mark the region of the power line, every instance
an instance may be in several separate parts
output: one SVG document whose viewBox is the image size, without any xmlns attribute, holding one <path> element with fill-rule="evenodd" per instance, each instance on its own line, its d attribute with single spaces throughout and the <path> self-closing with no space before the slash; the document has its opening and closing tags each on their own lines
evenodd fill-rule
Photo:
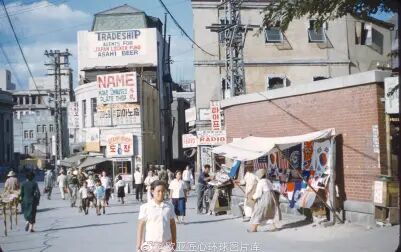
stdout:
<svg viewBox="0 0 401 252">
<path fill-rule="evenodd" d="M 40 96 L 40 92 L 37 86 L 36 82 L 34 78 L 31 70 L 27 61 L 24 53 L 20 44 L 19 40 L 17 36 L 13 25 L 7 10 L 4 0 L 1 0 L 2 4 L 11 28 L 13 32 L 15 39 L 17 43 L 22 56 L 28 71 L 31 77 L 37 91 Z M 47 105 L 45 99 L 44 101 L 45 105 Z"/>
<path fill-rule="evenodd" d="M 211 56 L 217 56 L 210 53 L 204 49 L 199 45 L 192 39 L 178 22 L 168 9 L 162 0 L 159 0 L 160 3 L 176 25 L 188 39 L 202 51 L 207 54 Z"/>
<path fill-rule="evenodd" d="M 51 6 L 55 6 L 55 4 L 62 4 L 68 1 L 62 1 L 58 3 L 54 2 L 44 2 L 47 4 L 41 5 L 40 5 L 33 7 L 26 8 L 12 12 L 7 15 L 11 16 L 14 16 L 28 12 L 34 11 L 41 8 L 46 8 Z M 1 15 L 0 18 L 6 17 L 6 15 Z M 32 2 L 31 4 L 33 4 Z M 28 6 L 27 4 L 26 6 Z"/>
</svg>

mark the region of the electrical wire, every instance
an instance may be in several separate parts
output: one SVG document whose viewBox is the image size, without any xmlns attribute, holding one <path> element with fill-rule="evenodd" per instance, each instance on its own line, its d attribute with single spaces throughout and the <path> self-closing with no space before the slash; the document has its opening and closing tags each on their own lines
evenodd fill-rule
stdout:
<svg viewBox="0 0 401 252">
<path fill-rule="evenodd" d="M 30 76 L 32 76 L 31 77 L 39 96 L 41 94 L 38 88 L 35 80 L 33 75 L 23 51 L 17 35 L 16 34 L 15 30 L 9 15 L 5 4 L 4 1 L 5 0 L 1 0 L 4 10 L 7 16 L 8 21 L 12 30 L 14 37 L 19 48 L 21 54 Z M 48 108 L 48 105 L 45 99 L 43 101 Z"/>
<path fill-rule="evenodd" d="M 16 80 L 19 87 L 21 87 L 21 83 L 22 83 L 18 77 L 16 73 L 17 73 L 14 68 L 12 64 L 11 63 L 11 62 L 2 45 L 0 43 L 0 50 L 2 51 L 2 55 L 3 54 L 6 61 L 10 68 L 12 73 Z"/>
<path fill-rule="evenodd" d="M 171 13 L 162 0 L 159 0 L 160 4 L 162 5 L 164 9 L 169 15 L 175 24 L 188 39 L 197 47 L 203 52 L 211 56 L 217 56 L 213 54 L 212 54 L 204 49 L 199 45 L 192 39 L 178 22 L 175 18 Z"/>
</svg>

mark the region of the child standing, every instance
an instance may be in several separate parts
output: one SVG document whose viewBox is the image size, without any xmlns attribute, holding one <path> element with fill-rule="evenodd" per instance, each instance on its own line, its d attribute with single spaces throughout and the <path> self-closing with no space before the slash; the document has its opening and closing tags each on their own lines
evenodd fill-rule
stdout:
<svg viewBox="0 0 401 252">
<path fill-rule="evenodd" d="M 100 180 L 97 180 L 96 182 L 95 195 L 97 199 L 97 206 L 96 211 L 97 215 L 101 215 L 100 210 L 103 209 L 103 214 L 105 214 L 105 198 L 106 190 L 102 185 Z"/>
<path fill-rule="evenodd" d="M 87 182 L 85 181 L 82 186 L 79 190 L 78 194 L 80 199 L 81 199 L 81 203 L 82 207 L 83 210 L 85 215 L 89 214 L 88 213 L 89 205 L 88 190 L 87 186 Z"/>
<path fill-rule="evenodd" d="M 124 204 L 125 190 L 124 191 L 125 186 L 125 182 L 122 179 L 121 175 L 117 176 L 118 180 L 116 184 L 117 190 L 117 195 L 119 200 L 121 199 L 122 204 Z"/>
<path fill-rule="evenodd" d="M 137 240 L 136 247 L 137 251 L 145 251 L 143 248 L 147 249 L 146 251 L 156 251 L 171 252 L 176 249 L 176 228 L 174 208 L 170 202 L 164 200 L 164 195 L 167 189 L 167 186 L 165 182 L 159 180 L 152 182 L 150 190 L 153 197 L 146 203 L 141 206 L 138 218 L 139 220 L 137 230 Z"/>
</svg>

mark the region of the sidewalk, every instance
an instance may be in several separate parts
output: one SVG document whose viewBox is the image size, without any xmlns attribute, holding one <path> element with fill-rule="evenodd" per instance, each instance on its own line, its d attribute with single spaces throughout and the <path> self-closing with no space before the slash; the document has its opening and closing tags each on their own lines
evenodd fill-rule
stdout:
<svg viewBox="0 0 401 252">
<path fill-rule="evenodd" d="M 292 216 L 283 216 L 282 230 L 273 232 L 246 233 L 248 224 L 243 222 L 228 215 L 217 216 L 203 215 L 197 215 L 195 209 L 196 199 L 193 191 L 188 201 L 188 211 L 186 220 L 189 224 L 183 225 L 177 225 L 179 246 L 177 251 L 274 251 L 342 251 L 394 251 L 398 243 L 398 226 L 387 228 L 369 229 L 349 224 L 338 225 L 326 228 L 305 223 Z M 115 251 L 135 251 L 137 218 L 140 204 L 136 203 L 132 194 L 128 196 L 127 204 L 122 205 L 113 199 L 110 207 L 106 209 L 106 215 L 96 216 L 95 209 L 91 208 L 88 216 L 78 213 L 78 209 L 69 207 L 69 201 L 60 200 L 58 191 L 53 189 L 52 201 L 42 197 L 37 218 L 36 233 L 28 233 L 24 231 L 24 220 L 21 214 L 18 219 L 18 227 L 9 232 L 9 237 L 4 237 L 2 224 L 0 227 L 0 243 L 4 252 L 19 251 L 63 251 L 94 251 L 98 252 Z M 262 230 L 268 230 L 267 226 Z"/>
</svg>

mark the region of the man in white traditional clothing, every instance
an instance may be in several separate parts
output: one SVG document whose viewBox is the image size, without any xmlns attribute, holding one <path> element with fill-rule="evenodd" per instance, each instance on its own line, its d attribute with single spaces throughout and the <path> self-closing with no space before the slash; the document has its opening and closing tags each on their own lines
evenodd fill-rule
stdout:
<svg viewBox="0 0 401 252">
<path fill-rule="evenodd" d="M 244 205 L 243 209 L 244 213 L 244 217 L 243 221 L 246 222 L 250 221 L 251 216 L 253 211 L 254 204 L 254 200 L 250 200 L 255 191 L 258 180 L 257 176 L 253 173 L 253 168 L 252 166 L 248 166 L 247 168 L 246 166 L 246 172 L 244 177 L 240 180 L 235 180 L 236 184 L 241 186 L 245 186 Z"/>
</svg>

